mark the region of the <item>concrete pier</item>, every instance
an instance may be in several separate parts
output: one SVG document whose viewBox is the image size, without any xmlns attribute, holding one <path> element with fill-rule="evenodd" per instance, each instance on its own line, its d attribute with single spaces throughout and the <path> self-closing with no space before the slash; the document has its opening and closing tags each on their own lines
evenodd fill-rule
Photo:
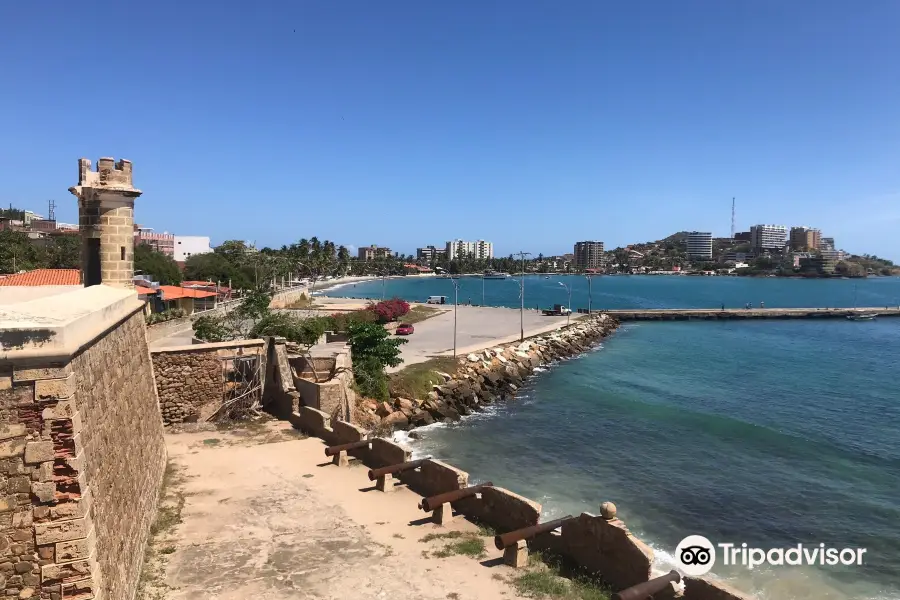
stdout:
<svg viewBox="0 0 900 600">
<path fill-rule="evenodd" d="M 776 308 L 754 309 L 735 308 L 722 310 L 718 309 L 644 309 L 594 310 L 595 313 L 603 312 L 615 317 L 621 321 L 720 320 L 765 319 L 829 319 L 844 318 L 853 314 L 877 314 L 879 318 L 900 316 L 900 306 L 888 307 L 840 308 Z"/>
</svg>

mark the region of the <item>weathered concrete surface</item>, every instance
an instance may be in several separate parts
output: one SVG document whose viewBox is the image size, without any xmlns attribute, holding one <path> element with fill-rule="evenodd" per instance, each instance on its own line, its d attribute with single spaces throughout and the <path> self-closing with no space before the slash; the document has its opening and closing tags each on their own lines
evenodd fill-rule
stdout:
<svg viewBox="0 0 900 600">
<path fill-rule="evenodd" d="M 508 308 L 459 306 L 457 318 L 457 355 L 464 356 L 470 352 L 518 340 L 520 335 L 520 311 Z M 423 362 L 432 356 L 453 354 L 453 306 L 441 306 L 450 309 L 415 325 L 415 333 L 407 337 L 408 343 L 401 346 L 401 355 L 404 361 L 400 366 L 388 371 L 395 371 L 411 364 Z M 546 316 L 532 309 L 524 311 L 524 328 L 526 337 L 552 331 L 566 324 L 566 317 Z M 573 314 L 571 323 L 585 315 Z"/>
<path fill-rule="evenodd" d="M 174 545 L 174 552 L 165 555 L 168 562 L 165 599 L 172 600 L 216 599 L 226 600 L 392 598 L 443 600 L 449 597 L 476 599 L 519 598 L 507 583 L 493 577 L 495 573 L 507 578 L 513 571 L 499 565 L 488 569 L 469 557 L 425 558 L 422 552 L 434 548 L 418 540 L 429 532 L 447 530 L 430 524 L 413 524 L 426 516 L 416 506 L 421 497 L 400 486 L 393 494 L 360 491 L 371 488 L 364 469 L 316 465 L 324 462 L 323 443 L 315 438 L 262 445 L 231 445 L 227 433 L 213 432 L 204 434 L 177 434 L 168 436 L 169 457 L 183 470 L 185 503 L 182 513 L 183 522 L 166 543 Z M 458 519 L 452 527 L 475 532 L 474 525 Z M 485 560 L 499 557 L 499 553 L 489 547 Z M 203 443 L 204 438 L 218 438 L 217 444 Z"/>
</svg>

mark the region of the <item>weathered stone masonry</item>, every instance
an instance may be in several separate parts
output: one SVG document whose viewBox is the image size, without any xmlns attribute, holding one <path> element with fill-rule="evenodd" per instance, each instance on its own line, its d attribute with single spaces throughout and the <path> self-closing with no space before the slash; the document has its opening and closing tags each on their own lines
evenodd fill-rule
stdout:
<svg viewBox="0 0 900 600">
<path fill-rule="evenodd" d="M 163 476 L 166 456 L 140 302 L 131 292 L 99 286 L 0 310 L 0 553 L 0 597 L 55 599 L 127 599 L 134 598 L 145 544 L 156 511 L 157 491 Z M 49 322 L 44 343 L 9 345 L 21 329 L 29 326 L 33 322 Z"/>
<path fill-rule="evenodd" d="M 260 380 L 264 385 L 266 370 L 266 340 L 259 339 L 228 342 L 199 344 L 158 349 L 151 353 L 162 418 L 166 424 L 200 420 L 205 418 L 221 405 L 226 379 L 224 358 L 236 355 L 257 357 L 260 362 Z"/>
</svg>

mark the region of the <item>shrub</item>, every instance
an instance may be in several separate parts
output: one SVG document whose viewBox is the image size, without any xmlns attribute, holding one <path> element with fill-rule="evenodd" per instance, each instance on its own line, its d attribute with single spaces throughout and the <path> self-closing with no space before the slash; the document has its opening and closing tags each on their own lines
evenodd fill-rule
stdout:
<svg viewBox="0 0 900 600">
<path fill-rule="evenodd" d="M 409 312 L 410 308 L 409 304 L 404 300 L 397 298 L 372 304 L 367 309 L 376 314 L 380 323 L 386 323 L 395 320 Z"/>
<path fill-rule="evenodd" d="M 355 382 L 360 393 L 365 396 L 382 400 L 387 400 L 389 396 L 388 389 L 388 380 L 384 371 L 386 366 L 397 366 L 401 363 L 399 346 L 407 341 L 390 337 L 384 327 L 374 323 L 351 323 L 348 328 Z"/>
</svg>

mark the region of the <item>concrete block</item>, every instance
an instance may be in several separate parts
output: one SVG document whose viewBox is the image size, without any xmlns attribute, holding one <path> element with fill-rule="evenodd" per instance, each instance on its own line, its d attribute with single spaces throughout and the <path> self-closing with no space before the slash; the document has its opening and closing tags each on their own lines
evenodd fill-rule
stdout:
<svg viewBox="0 0 900 600">
<path fill-rule="evenodd" d="M 334 455 L 332 461 L 334 465 L 341 467 L 345 467 L 349 466 L 349 462 L 346 451 L 341 451 Z"/>
<path fill-rule="evenodd" d="M 504 564 L 514 568 L 524 568 L 528 563 L 528 552 L 526 540 L 520 540 L 514 544 L 504 549 L 503 560 Z"/>
<path fill-rule="evenodd" d="M 49 522 L 50 523 L 35 523 L 35 544 L 42 545 L 83 538 L 87 536 L 87 525 L 84 518 L 70 520 Z"/>
<path fill-rule="evenodd" d="M 24 438 L 14 438 L 0 441 L 0 459 L 6 458 L 21 457 L 23 454 L 25 449 L 26 443 Z"/>
<path fill-rule="evenodd" d="M 26 432 L 26 428 L 24 424 L 0 424 L 0 441 L 7 440 L 12 438 L 24 436 Z"/>
<path fill-rule="evenodd" d="M 53 420 L 70 419 L 76 413 L 75 401 L 72 399 L 68 399 L 64 400 L 61 400 L 55 405 L 44 409 L 42 413 L 42 418 L 45 420 Z"/>
<path fill-rule="evenodd" d="M 36 464 L 53 460 L 55 455 L 54 451 L 53 442 L 49 441 L 42 441 L 40 442 L 28 442 L 25 446 L 25 460 L 26 464 Z"/>
<path fill-rule="evenodd" d="M 395 488 L 395 481 L 394 477 L 390 474 L 386 474 L 378 478 L 376 482 L 376 489 L 385 493 L 389 492 L 393 492 Z"/>
<path fill-rule="evenodd" d="M 32 480 L 39 482 L 48 482 L 52 480 L 54 473 L 54 462 L 48 461 L 39 464 L 37 468 L 32 473 Z"/>
<path fill-rule="evenodd" d="M 17 383 L 20 382 L 33 381 L 47 379 L 56 379 L 68 377 L 72 372 L 70 363 L 65 365 L 49 366 L 44 368 L 20 369 L 15 369 L 13 376 L 13 381 Z"/>
<path fill-rule="evenodd" d="M 50 482 L 34 482 L 31 486 L 31 492 L 39 501 L 45 503 L 53 501 L 55 499 L 56 487 L 54 483 Z"/>
<path fill-rule="evenodd" d="M 451 505 L 448 503 L 443 503 L 432 511 L 432 522 L 441 526 L 445 526 L 453 520 L 452 509 Z"/>
<path fill-rule="evenodd" d="M 93 550 L 95 543 L 95 536 L 93 528 L 87 538 L 62 542 L 55 544 L 56 561 L 62 562 L 88 558 Z"/>
<path fill-rule="evenodd" d="M 43 379 L 35 381 L 35 398 L 42 399 L 54 398 L 63 399 L 72 397 L 75 392 L 75 378 L 74 374 L 70 374 L 66 377 L 57 379 Z"/>
</svg>

